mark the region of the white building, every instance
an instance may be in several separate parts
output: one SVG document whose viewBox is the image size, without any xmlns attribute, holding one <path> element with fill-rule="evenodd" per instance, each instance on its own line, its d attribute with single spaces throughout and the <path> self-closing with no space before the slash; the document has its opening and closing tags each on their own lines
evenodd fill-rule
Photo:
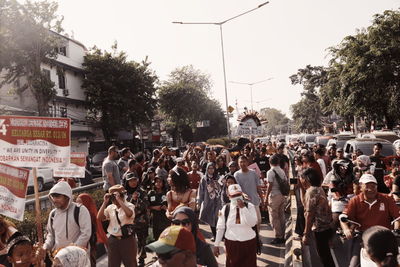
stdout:
<svg viewBox="0 0 400 267">
<path fill-rule="evenodd" d="M 71 152 L 83 152 L 88 153 L 89 138 L 94 136 L 94 129 L 87 124 L 85 102 L 86 98 L 83 90 L 81 87 L 84 75 L 82 65 L 87 49 L 83 44 L 66 36 L 59 35 L 63 41 L 58 49 L 58 56 L 51 65 L 42 63 L 42 69 L 50 78 L 55 84 L 57 95 L 49 107 L 50 116 L 57 117 L 66 117 L 71 118 Z M 37 103 L 31 91 L 27 90 L 20 94 L 15 93 L 11 84 L 0 87 L 0 114 L 6 112 L 7 114 L 26 115 L 37 115 Z"/>
</svg>

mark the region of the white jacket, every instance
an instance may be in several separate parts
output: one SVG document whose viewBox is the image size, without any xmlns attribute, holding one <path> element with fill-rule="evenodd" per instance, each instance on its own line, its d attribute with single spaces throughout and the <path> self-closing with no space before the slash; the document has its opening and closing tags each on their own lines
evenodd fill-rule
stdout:
<svg viewBox="0 0 400 267">
<path fill-rule="evenodd" d="M 56 184 L 50 191 L 49 194 L 56 193 L 64 195 L 69 198 L 69 203 L 67 208 L 63 210 L 57 208 L 53 211 L 55 214 L 53 218 L 53 222 L 51 222 L 51 216 L 49 216 L 47 227 L 47 233 L 44 248 L 48 250 L 54 250 L 65 247 L 71 244 L 71 243 L 82 247 L 88 247 L 88 242 L 90 238 L 92 231 L 91 218 L 89 212 L 85 206 L 79 204 L 79 227 L 77 224 L 74 217 L 74 209 L 77 204 L 72 201 L 72 190 L 67 182 L 61 181 Z"/>
</svg>

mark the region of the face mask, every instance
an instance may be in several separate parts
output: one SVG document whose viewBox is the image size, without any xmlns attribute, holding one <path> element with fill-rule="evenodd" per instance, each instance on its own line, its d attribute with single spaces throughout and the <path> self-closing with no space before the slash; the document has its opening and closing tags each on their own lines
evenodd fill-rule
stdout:
<svg viewBox="0 0 400 267">
<path fill-rule="evenodd" d="M 237 197 L 231 198 L 231 204 L 236 206 L 237 205 L 237 201 L 240 200 L 244 201 L 243 200 L 243 196 L 239 196 Z"/>
</svg>

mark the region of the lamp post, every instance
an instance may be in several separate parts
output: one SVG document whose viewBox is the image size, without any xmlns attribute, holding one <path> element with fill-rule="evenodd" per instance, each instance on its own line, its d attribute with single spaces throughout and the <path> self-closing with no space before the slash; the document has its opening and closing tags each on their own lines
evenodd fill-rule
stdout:
<svg viewBox="0 0 400 267">
<path fill-rule="evenodd" d="M 263 80 L 251 83 L 247 83 L 241 82 L 230 81 L 230 83 L 238 84 L 247 85 L 250 87 L 251 101 L 251 110 L 253 110 L 253 85 L 254 85 L 268 81 L 274 78 L 273 77 Z"/>
<path fill-rule="evenodd" d="M 226 77 L 225 59 L 224 52 L 223 36 L 222 25 L 232 20 L 251 12 L 264 6 L 270 2 L 267 1 L 257 6 L 257 7 L 225 20 L 220 22 L 183 22 L 175 21 L 171 23 L 178 24 L 207 25 L 215 25 L 219 26 L 220 32 L 221 49 L 222 53 L 222 60 L 223 66 L 224 82 L 225 94 L 226 114 L 226 118 L 227 128 L 229 141 L 230 143 L 231 137 L 228 107 L 229 107 L 228 102 L 227 84 Z"/>
</svg>

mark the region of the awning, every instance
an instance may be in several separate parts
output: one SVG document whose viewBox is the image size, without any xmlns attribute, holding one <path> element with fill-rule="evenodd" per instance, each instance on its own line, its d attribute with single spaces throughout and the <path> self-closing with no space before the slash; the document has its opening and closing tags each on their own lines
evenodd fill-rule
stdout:
<svg viewBox="0 0 400 267">
<path fill-rule="evenodd" d="M 90 137 L 95 137 L 95 134 L 89 131 L 71 131 L 71 137 L 73 138 Z"/>
</svg>

